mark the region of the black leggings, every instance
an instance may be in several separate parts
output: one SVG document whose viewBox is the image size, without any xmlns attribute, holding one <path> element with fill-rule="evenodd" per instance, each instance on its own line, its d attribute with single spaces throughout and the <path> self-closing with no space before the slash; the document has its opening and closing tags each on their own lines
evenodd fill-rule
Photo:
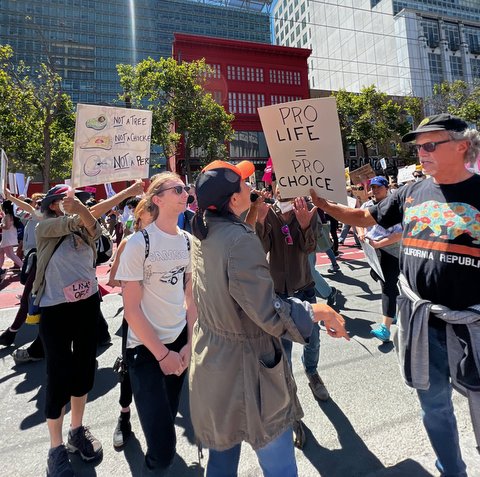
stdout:
<svg viewBox="0 0 480 477">
<path fill-rule="evenodd" d="M 396 257 L 380 249 L 380 265 L 386 282 L 381 281 L 382 295 L 382 311 L 383 315 L 393 319 L 396 313 L 396 299 L 399 294 L 399 290 L 397 284 L 400 270 L 399 269 L 399 259 Z"/>
<path fill-rule="evenodd" d="M 126 361 L 126 345 L 128 330 L 128 325 L 127 321 L 123 318 L 122 325 L 122 355 L 125 361 L 124 365 L 127 366 L 127 372 L 123 375 L 123 379 L 120 383 L 120 394 L 119 403 L 122 408 L 129 407 L 132 402 L 132 390 L 130 378 Z"/>
<path fill-rule="evenodd" d="M 46 384 L 46 398 L 45 409 L 46 417 L 50 419 L 56 419 L 60 417 L 62 409 L 70 400 L 71 396 L 80 397 L 86 394 L 92 389 L 94 381 L 97 340 L 97 324 L 100 304 L 98 292 L 88 298 L 72 303 L 65 303 L 41 308 L 40 335 L 45 349 L 47 377 Z"/>
</svg>

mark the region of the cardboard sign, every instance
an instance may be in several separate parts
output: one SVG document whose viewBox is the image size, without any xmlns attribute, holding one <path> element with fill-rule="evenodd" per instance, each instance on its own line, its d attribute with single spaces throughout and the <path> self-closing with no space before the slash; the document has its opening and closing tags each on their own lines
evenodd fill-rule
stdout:
<svg viewBox="0 0 480 477">
<path fill-rule="evenodd" d="M 8 170 L 8 158 L 5 153 L 3 149 L 1 150 L 0 159 L 0 195 L 4 196 L 5 198 L 5 189 L 7 188 Z"/>
<path fill-rule="evenodd" d="M 367 240 L 361 243 L 364 254 L 367 261 L 370 266 L 377 274 L 383 281 L 385 281 L 376 250 L 376 249 L 369 244 Z"/>
<path fill-rule="evenodd" d="M 282 198 L 291 198 L 310 195 L 310 189 L 314 189 L 319 196 L 337 202 L 346 204 L 345 174 L 341 136 L 335 98 L 317 98 L 279 104 L 258 108 L 260 118 L 275 170 L 276 182 Z"/>
<path fill-rule="evenodd" d="M 78 104 L 77 109 L 72 176 L 72 187 L 88 186 L 126 180 L 131 180 L 148 177 L 150 157 L 150 150 L 152 119 L 152 111 Z"/>
<path fill-rule="evenodd" d="M 376 175 L 373 169 L 370 164 L 365 164 L 365 165 L 353 171 L 350 171 L 350 179 L 352 184 L 356 185 L 365 183 Z"/>
<path fill-rule="evenodd" d="M 409 182 L 414 180 L 413 173 L 416 169 L 416 165 L 415 164 L 404 167 L 398 170 L 397 179 L 397 183 L 404 183 Z"/>
</svg>

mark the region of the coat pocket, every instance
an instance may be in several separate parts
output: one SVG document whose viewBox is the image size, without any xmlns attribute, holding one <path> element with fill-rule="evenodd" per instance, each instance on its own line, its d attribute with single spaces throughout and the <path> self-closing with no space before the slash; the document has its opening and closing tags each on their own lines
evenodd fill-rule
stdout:
<svg viewBox="0 0 480 477">
<path fill-rule="evenodd" d="M 285 357 L 280 350 L 275 356 L 275 362 L 266 364 L 264 361 L 260 361 L 259 372 L 259 380 L 261 416 L 265 423 L 269 423 L 277 418 L 283 420 L 290 402 L 290 398 L 285 369 Z"/>
</svg>

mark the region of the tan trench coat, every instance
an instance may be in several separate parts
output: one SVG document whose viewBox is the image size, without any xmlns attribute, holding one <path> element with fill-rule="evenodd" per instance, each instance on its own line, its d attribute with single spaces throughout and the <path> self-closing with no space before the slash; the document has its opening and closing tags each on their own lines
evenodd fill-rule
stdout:
<svg viewBox="0 0 480 477">
<path fill-rule="evenodd" d="M 308 304 L 299 302 L 289 304 L 276 297 L 263 249 L 259 239 L 248 225 L 210 216 L 208 220 L 209 231 L 206 239 L 202 241 L 195 239 L 193 249 L 193 290 L 198 312 L 198 320 L 194 329 L 192 347 L 192 358 L 189 377 L 191 415 L 196 437 L 203 446 L 217 450 L 226 450 L 243 441 L 250 443 L 254 449 L 263 447 L 303 416 L 296 394 L 296 386 L 279 337 L 286 334 L 296 342 L 305 343 L 291 316 L 295 314 L 298 322 L 306 323 L 312 329 L 311 309 Z"/>
</svg>

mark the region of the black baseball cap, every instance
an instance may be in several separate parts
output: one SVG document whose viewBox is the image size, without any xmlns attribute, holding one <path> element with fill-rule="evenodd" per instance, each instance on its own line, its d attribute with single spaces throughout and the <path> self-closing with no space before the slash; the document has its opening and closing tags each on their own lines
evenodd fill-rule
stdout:
<svg viewBox="0 0 480 477">
<path fill-rule="evenodd" d="M 197 179 L 195 186 L 198 206 L 201 210 L 212 209 L 222 209 L 233 193 L 240 191 L 240 181 L 249 178 L 254 172 L 255 168 L 252 162 L 247 161 L 243 161 L 236 165 L 220 160 L 216 160 L 206 166 L 201 172 Z"/>
<path fill-rule="evenodd" d="M 423 119 L 415 130 L 408 133 L 402 137 L 402 142 L 410 142 L 415 140 L 417 135 L 423 133 L 435 131 L 451 131 L 462 132 L 468 128 L 468 124 L 461 118 L 445 113 L 430 116 Z"/>
</svg>

